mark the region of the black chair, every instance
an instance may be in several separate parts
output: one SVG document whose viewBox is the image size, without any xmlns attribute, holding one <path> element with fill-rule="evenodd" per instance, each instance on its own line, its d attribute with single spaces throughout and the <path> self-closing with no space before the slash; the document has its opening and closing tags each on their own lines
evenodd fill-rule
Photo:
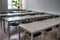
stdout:
<svg viewBox="0 0 60 40">
<path fill-rule="evenodd" d="M 54 18 L 58 18 L 59 16 L 58 15 L 54 15 Z"/>
<path fill-rule="evenodd" d="M 46 20 L 44 18 L 38 18 L 37 21 L 39 21 Z"/>
<path fill-rule="evenodd" d="M 33 12 L 30 10 L 26 11 L 29 12 Z"/>
<path fill-rule="evenodd" d="M 10 22 L 9 25 L 10 27 L 7 29 L 11 29 L 9 28 L 11 27 L 15 27 L 17 30 L 17 26 L 21 23 L 17 22 Z M 6 32 L 6 31 L 7 30 L 3 31 Z"/>
<path fill-rule="evenodd" d="M 19 22 L 11 22 L 10 24 L 11 26 L 15 26 L 19 25 Z"/>
<path fill-rule="evenodd" d="M 30 19 L 25 20 L 21 21 L 22 24 L 30 23 L 34 22 Z"/>
<path fill-rule="evenodd" d="M 35 20 L 39 21 L 44 20 L 39 18 Z"/>
<path fill-rule="evenodd" d="M 35 15 L 37 15 L 33 13 L 32 14 L 28 14 L 32 16 Z"/>
<path fill-rule="evenodd" d="M 17 25 L 18 27 L 19 23 L 18 21 L 16 22 L 10 22 L 9 25 L 10 27 L 8 28 L 9 40 L 10 40 L 10 37 L 12 36 L 10 36 L 12 33 L 10 29 L 11 26 L 12 28 L 13 26 L 16 27 L 16 29 L 13 30 L 17 30 Z"/>
<path fill-rule="evenodd" d="M 51 19 L 53 18 L 53 15 L 52 15 L 48 18 Z"/>
<path fill-rule="evenodd" d="M 43 12 L 41 13 L 40 14 L 40 15 L 44 15 L 46 13 Z"/>
<path fill-rule="evenodd" d="M 49 28 L 44 30 L 45 31 L 44 34 L 44 40 L 45 40 L 45 33 L 46 35 L 49 31 L 49 34 L 51 30 L 52 31 L 52 28 Z M 51 38 L 52 36 L 52 32 L 51 33 Z"/>
<path fill-rule="evenodd" d="M 16 13 L 12 11 L 10 12 L 8 13 Z"/>
<path fill-rule="evenodd" d="M 34 38 L 40 36 L 40 38 L 42 37 L 40 35 L 43 33 L 39 32 L 34 34 L 33 33 L 33 38 L 34 40 L 36 39 Z M 24 40 L 25 40 L 26 36 L 27 33 L 30 37 L 31 35 L 31 33 L 27 32 L 25 32 L 25 36 Z M 38 38 L 37 40 L 39 40 Z"/>
<path fill-rule="evenodd" d="M 48 16 L 50 17 L 45 17 L 45 19 L 52 19 L 54 17 L 52 16 Z"/>
<path fill-rule="evenodd" d="M 59 24 L 54 27 L 58 28 L 59 26 Z"/>
<path fill-rule="evenodd" d="M 35 18 L 32 20 L 37 21 L 41 21 L 45 19 L 43 18 Z"/>
<path fill-rule="evenodd" d="M 21 23 L 24 24 L 29 23 L 25 21 L 27 20 L 22 20 Z"/>
<path fill-rule="evenodd" d="M 59 24 L 55 26 L 54 29 L 54 37 L 56 35 L 59 29 L 57 28 L 59 28 Z"/>
<path fill-rule="evenodd" d="M 49 28 L 44 31 L 47 32 L 48 32 L 52 30 L 52 28 Z"/>
<path fill-rule="evenodd" d="M 17 28 L 17 26 L 21 23 L 19 22 L 12 22 L 8 25 L 15 27 L 17 31 L 18 26 Z"/>
</svg>

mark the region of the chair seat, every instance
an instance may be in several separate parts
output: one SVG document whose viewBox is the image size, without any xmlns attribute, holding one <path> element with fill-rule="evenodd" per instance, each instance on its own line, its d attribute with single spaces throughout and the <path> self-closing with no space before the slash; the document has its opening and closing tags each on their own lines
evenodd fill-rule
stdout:
<svg viewBox="0 0 60 40">
<path fill-rule="evenodd" d="M 60 16 L 56 15 L 54 17 L 56 18 Z"/>
<path fill-rule="evenodd" d="M 50 19 L 54 17 L 52 16 L 48 16 L 50 17 L 45 17 L 45 19 Z"/>
<path fill-rule="evenodd" d="M 37 14 L 30 14 L 32 16 Z"/>
<path fill-rule="evenodd" d="M 29 12 L 33 12 L 30 10 L 26 11 Z"/>
<path fill-rule="evenodd" d="M 11 26 L 16 26 L 20 24 L 16 22 L 15 22 L 10 23 Z"/>
<path fill-rule="evenodd" d="M 34 22 L 31 20 L 24 20 L 20 23 L 24 24 Z"/>
<path fill-rule="evenodd" d="M 46 20 L 44 18 L 40 18 L 42 19 L 38 18 L 37 21 L 39 21 Z"/>
<path fill-rule="evenodd" d="M 27 23 L 24 19 L 21 23 L 23 24 Z"/>
<path fill-rule="evenodd" d="M 60 26 L 58 25 L 54 26 L 57 28 Z"/>
<path fill-rule="evenodd" d="M 49 19 L 53 18 L 53 16 L 50 16 Z"/>
<path fill-rule="evenodd" d="M 37 21 L 41 21 L 43 19 L 37 19 Z"/>
<path fill-rule="evenodd" d="M 43 13 L 39 13 L 42 15 L 46 14 L 42 12 Z"/>
<path fill-rule="evenodd" d="M 44 31 L 47 32 L 48 32 L 52 30 L 52 28 L 49 28 Z"/>
<path fill-rule="evenodd" d="M 34 34 L 33 33 L 33 37 L 37 37 L 37 36 L 41 35 L 41 32 L 39 32 Z M 27 32 L 25 33 L 28 34 L 31 36 L 31 34 Z"/>
</svg>

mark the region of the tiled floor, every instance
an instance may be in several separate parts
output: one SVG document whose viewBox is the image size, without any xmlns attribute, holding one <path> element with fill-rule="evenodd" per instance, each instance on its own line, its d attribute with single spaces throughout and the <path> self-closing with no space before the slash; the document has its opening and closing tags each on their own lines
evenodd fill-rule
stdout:
<svg viewBox="0 0 60 40">
<path fill-rule="evenodd" d="M 2 30 L 0 25 L 0 40 L 7 40 L 8 37 L 7 33 L 4 33 L 3 28 Z M 54 34 L 53 35 L 54 30 L 53 32 L 52 30 L 52 37 L 49 32 L 49 34 L 46 34 L 45 39 L 46 40 L 57 40 L 55 36 L 53 36 Z M 16 34 L 12 34 L 11 36 L 11 40 L 18 40 L 18 33 L 16 33 L 18 31 L 14 31 L 16 32 L 12 32 Z M 44 35 L 42 33 L 41 37 L 41 39 L 39 35 L 38 40 L 41 40 L 39 39 L 44 40 Z M 24 37 L 24 33 L 25 32 L 21 33 L 21 38 Z M 27 36 L 26 39 L 27 40 L 31 39 L 29 37 L 31 36 Z M 37 40 L 37 38 L 35 39 Z M 23 34 L 23 35 L 22 36 L 22 34 Z M 60 39 L 59 38 L 59 40 L 60 40 Z"/>
</svg>

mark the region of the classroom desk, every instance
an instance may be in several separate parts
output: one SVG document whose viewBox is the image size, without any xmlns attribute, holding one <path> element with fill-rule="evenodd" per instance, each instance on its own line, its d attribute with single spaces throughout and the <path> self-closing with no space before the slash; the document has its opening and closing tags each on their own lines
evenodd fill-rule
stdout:
<svg viewBox="0 0 60 40">
<path fill-rule="evenodd" d="M 8 28 L 9 38 L 10 38 L 10 27 L 9 23 L 13 21 L 20 21 L 32 18 L 41 17 L 39 18 L 44 17 L 48 17 L 52 15 L 35 15 L 33 16 L 24 16 L 18 17 L 20 16 L 14 17 L 7 17 L 3 18 L 3 20 L 8 22 Z M 5 27 L 4 25 L 4 29 L 5 31 Z M 5 23 L 5 22 L 4 21 L 4 23 Z M 9 39 L 9 40 L 10 40 L 10 39 Z"/>
<path fill-rule="evenodd" d="M 8 26 L 10 22 L 20 21 L 18 22 L 20 22 L 24 20 L 27 21 L 25 20 L 30 20 L 34 21 L 34 19 L 39 18 L 44 18 L 52 16 L 50 15 L 36 15 L 32 16 L 23 16 L 19 17 L 21 16 L 11 17 L 7 17 L 3 18 L 4 23 L 6 22 L 4 21 L 8 22 Z M 4 26 L 5 26 L 6 25 L 4 25 Z M 5 27 L 4 28 L 5 30 Z"/>
<path fill-rule="evenodd" d="M 26 10 L 25 13 L 21 13 L 20 11 L 12 11 L 13 13 L 9 13 L 9 12 L 12 12 L 10 11 L 8 12 L 8 11 L 4 11 L 3 13 L 0 14 L 1 19 L 4 17 L 15 17 L 15 16 L 25 16 L 26 15 L 40 14 L 40 13 L 33 11 L 32 12 L 27 12 Z M 1 28 L 2 28 L 2 20 L 1 20 Z M 44 14 L 44 15 L 48 15 L 48 14 Z M 4 13 L 5 12 L 5 13 Z"/>
<path fill-rule="evenodd" d="M 16 21 L 20 20 L 29 19 L 38 18 L 38 17 L 42 18 L 46 17 L 50 17 L 52 15 L 46 15 L 48 14 L 44 15 L 40 15 L 28 16 L 21 16 L 11 17 L 7 17 L 3 18 L 4 20 L 9 21 L 15 21 L 18 20 Z"/>
<path fill-rule="evenodd" d="M 2 11 L 4 12 L 0 13 L 1 21 L 1 29 L 2 27 L 2 18 L 5 17 L 9 17 L 20 16 L 28 15 L 35 14 L 39 14 L 37 12 L 31 11 L 33 12 L 28 12 L 29 10 L 24 11 L 26 10 L 22 11 Z M 21 13 L 22 12 L 24 13 Z"/>
<path fill-rule="evenodd" d="M 0 12 L 8 12 L 12 13 L 17 12 L 21 13 L 24 12 L 24 13 L 27 12 L 34 12 L 31 10 L 7 10 L 3 11 Z"/>
<path fill-rule="evenodd" d="M 48 28 L 52 27 L 56 25 L 60 24 L 60 18 L 53 18 L 51 19 L 44 20 L 42 21 L 36 22 L 25 24 L 20 24 L 19 27 L 30 33 L 31 33 L 31 40 L 33 40 L 33 34 L 41 31 L 41 32 Z M 19 33 L 19 40 L 20 40 L 20 31 Z M 19 28 L 19 30 L 20 30 L 20 29 Z"/>
<path fill-rule="evenodd" d="M 4 13 L 0 14 L 0 16 L 17 16 L 26 15 L 37 14 L 39 13 L 35 12 L 27 12 L 23 13 L 19 12 L 9 13 L 8 12 L 6 13 L 2 14 Z"/>
</svg>

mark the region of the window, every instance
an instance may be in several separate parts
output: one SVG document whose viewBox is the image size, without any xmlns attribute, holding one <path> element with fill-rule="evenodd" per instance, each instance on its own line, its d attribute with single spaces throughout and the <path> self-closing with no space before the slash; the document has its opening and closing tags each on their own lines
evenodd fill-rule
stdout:
<svg viewBox="0 0 60 40">
<path fill-rule="evenodd" d="M 17 6 L 22 6 L 22 0 L 8 0 L 8 9 L 17 9 Z"/>
</svg>

